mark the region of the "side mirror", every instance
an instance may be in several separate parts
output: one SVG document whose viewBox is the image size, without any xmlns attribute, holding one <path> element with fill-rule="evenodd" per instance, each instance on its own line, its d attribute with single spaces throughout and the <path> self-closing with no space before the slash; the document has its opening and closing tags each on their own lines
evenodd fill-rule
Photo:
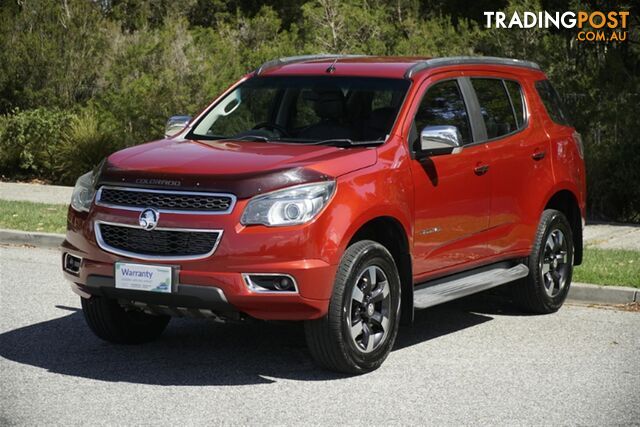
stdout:
<svg viewBox="0 0 640 427">
<path fill-rule="evenodd" d="M 181 115 L 177 115 L 179 116 L 174 116 L 170 117 L 166 123 L 164 135 L 166 138 L 171 137 L 177 134 L 184 129 L 191 120 L 191 116 Z"/>
<path fill-rule="evenodd" d="M 453 153 L 455 149 L 461 147 L 462 137 L 457 127 L 447 125 L 445 126 L 427 126 L 421 131 L 420 138 L 420 151 L 416 154 L 420 157 L 424 157 L 438 155 L 449 154 Z"/>
</svg>

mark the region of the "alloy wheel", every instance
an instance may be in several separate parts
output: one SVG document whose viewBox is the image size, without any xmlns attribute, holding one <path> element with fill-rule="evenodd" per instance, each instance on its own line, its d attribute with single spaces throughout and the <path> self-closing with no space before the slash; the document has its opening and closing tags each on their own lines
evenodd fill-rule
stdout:
<svg viewBox="0 0 640 427">
<path fill-rule="evenodd" d="M 544 249 L 540 267 L 542 278 L 547 295 L 552 298 L 556 296 L 565 288 L 570 269 L 568 254 L 568 243 L 564 234 L 560 229 L 553 229 L 547 238 Z"/>
<path fill-rule="evenodd" d="M 361 272 L 353 288 L 350 300 L 347 309 L 347 322 L 351 338 L 357 349 L 365 353 L 369 353 L 380 347 L 385 340 L 391 327 L 390 322 L 391 301 L 390 288 L 386 274 L 380 267 L 374 265 L 368 267 Z"/>
</svg>

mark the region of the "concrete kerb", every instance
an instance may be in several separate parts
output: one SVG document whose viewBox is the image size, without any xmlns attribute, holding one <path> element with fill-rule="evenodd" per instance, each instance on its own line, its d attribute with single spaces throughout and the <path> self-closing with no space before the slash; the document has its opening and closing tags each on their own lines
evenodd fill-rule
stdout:
<svg viewBox="0 0 640 427">
<path fill-rule="evenodd" d="M 20 231 L 16 230 L 0 229 L 0 243 L 22 245 L 30 245 L 47 248 L 58 248 L 64 240 L 64 235 L 62 234 Z"/>
<path fill-rule="evenodd" d="M 580 283 L 572 283 L 568 297 L 570 301 L 587 303 L 608 304 L 627 304 L 635 302 L 640 302 L 640 289 L 616 286 L 604 286 Z"/>
</svg>

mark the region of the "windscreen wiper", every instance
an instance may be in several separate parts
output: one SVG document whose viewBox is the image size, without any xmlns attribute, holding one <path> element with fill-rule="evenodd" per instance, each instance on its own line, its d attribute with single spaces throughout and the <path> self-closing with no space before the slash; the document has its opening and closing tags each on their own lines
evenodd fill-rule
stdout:
<svg viewBox="0 0 640 427">
<path fill-rule="evenodd" d="M 267 137 L 259 135 L 245 135 L 245 136 L 234 138 L 221 138 L 227 141 L 245 141 L 264 142 L 269 142 L 271 139 Z"/>
<path fill-rule="evenodd" d="M 341 147 L 366 146 L 371 145 L 379 145 L 385 142 L 381 139 L 368 141 L 354 141 L 350 139 L 345 138 L 343 139 L 329 139 L 311 142 L 310 145 L 331 145 Z"/>
<path fill-rule="evenodd" d="M 213 136 L 201 135 L 197 135 L 186 139 L 194 140 L 215 141 L 247 141 L 268 142 L 272 141 L 271 139 L 263 136 L 257 135 L 248 135 L 240 137 L 227 137 Z"/>
</svg>

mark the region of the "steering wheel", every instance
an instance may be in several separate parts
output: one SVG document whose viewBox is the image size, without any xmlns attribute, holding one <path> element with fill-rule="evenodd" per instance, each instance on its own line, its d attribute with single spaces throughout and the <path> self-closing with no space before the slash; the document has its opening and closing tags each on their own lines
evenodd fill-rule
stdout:
<svg viewBox="0 0 640 427">
<path fill-rule="evenodd" d="M 251 129 L 255 130 L 262 129 L 270 129 L 275 130 L 279 132 L 281 137 L 287 137 L 291 136 L 287 130 L 284 127 L 274 123 L 268 122 L 262 122 L 257 124 Z"/>
</svg>

